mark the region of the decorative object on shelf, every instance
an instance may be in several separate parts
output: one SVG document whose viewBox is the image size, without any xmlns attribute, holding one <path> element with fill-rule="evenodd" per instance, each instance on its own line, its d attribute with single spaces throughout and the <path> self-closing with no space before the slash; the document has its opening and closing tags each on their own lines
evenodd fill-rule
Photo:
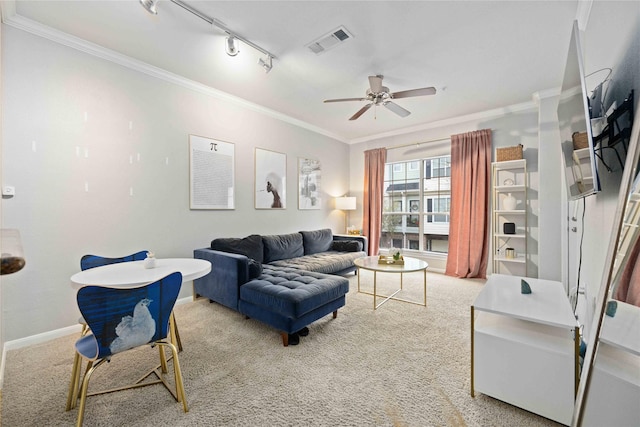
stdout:
<svg viewBox="0 0 640 427">
<path fill-rule="evenodd" d="M 611 300 L 607 302 L 606 309 L 606 315 L 610 317 L 614 317 L 616 313 L 617 309 L 617 301 L 615 300 Z"/>
<path fill-rule="evenodd" d="M 510 147 L 496 148 L 496 160 L 497 162 L 513 160 L 518 160 L 523 159 L 523 144 L 518 144 L 520 145 Z"/>
<path fill-rule="evenodd" d="M 147 256 L 144 260 L 143 262 L 144 268 L 149 269 L 155 268 L 157 264 L 157 260 L 153 252 L 147 252 Z"/>
<path fill-rule="evenodd" d="M 524 294 L 531 294 L 532 292 L 530 285 L 523 279 L 521 281 L 521 293 Z"/>
<path fill-rule="evenodd" d="M 573 149 L 577 150 L 589 147 L 587 133 L 585 132 L 574 132 L 572 135 Z"/>
<path fill-rule="evenodd" d="M 506 258 L 513 259 L 517 258 L 516 257 L 516 252 L 514 248 L 508 247 L 510 248 L 506 248 L 505 253 Z"/>
<path fill-rule="evenodd" d="M 513 186 L 515 184 L 513 179 L 509 178 L 508 178 L 504 180 L 503 185 L 506 186 Z"/>
<path fill-rule="evenodd" d="M 511 211 L 511 210 L 515 210 L 517 205 L 517 198 L 513 197 L 511 193 L 507 193 L 509 194 L 503 199 L 503 209 Z"/>
<path fill-rule="evenodd" d="M 2 250 L 0 275 L 2 275 L 14 273 L 20 271 L 26 264 L 19 231 L 16 229 L 2 229 L 0 238 Z"/>
<path fill-rule="evenodd" d="M 515 234 L 515 223 L 511 222 L 505 222 L 503 225 L 503 230 L 504 234 Z"/>
</svg>

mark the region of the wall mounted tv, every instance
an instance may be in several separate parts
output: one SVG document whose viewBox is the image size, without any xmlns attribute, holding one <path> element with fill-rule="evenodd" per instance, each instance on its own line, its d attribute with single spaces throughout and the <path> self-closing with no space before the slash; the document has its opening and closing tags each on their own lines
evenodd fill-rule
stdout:
<svg viewBox="0 0 640 427">
<path fill-rule="evenodd" d="M 569 199 L 575 200 L 600 192 L 600 184 L 598 176 L 598 167 L 594 150 L 589 108 L 588 94 L 586 86 L 578 23 L 574 21 L 557 113 L 558 117 L 563 159 L 563 163 Z"/>
</svg>

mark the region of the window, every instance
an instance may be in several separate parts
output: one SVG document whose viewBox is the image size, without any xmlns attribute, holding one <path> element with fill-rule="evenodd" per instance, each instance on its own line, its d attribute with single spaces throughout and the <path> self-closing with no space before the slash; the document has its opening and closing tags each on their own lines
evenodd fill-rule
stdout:
<svg viewBox="0 0 640 427">
<path fill-rule="evenodd" d="M 448 252 L 449 217 L 450 205 L 450 184 L 451 166 L 450 155 L 424 159 L 385 164 L 382 227 L 380 247 L 384 249 L 393 247 L 413 250 L 444 253 Z"/>
</svg>

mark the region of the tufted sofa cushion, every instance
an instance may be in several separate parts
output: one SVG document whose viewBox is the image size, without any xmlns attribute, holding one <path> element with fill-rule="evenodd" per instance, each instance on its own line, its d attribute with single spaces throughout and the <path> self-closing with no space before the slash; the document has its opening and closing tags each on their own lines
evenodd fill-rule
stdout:
<svg viewBox="0 0 640 427">
<path fill-rule="evenodd" d="M 262 239 L 264 247 L 264 257 L 263 262 L 268 263 L 275 261 L 291 258 L 300 257 L 304 255 L 303 240 L 301 233 L 290 233 L 292 234 L 270 235 L 262 236 Z"/>
<path fill-rule="evenodd" d="M 277 267 L 287 268 L 293 268 L 308 271 L 329 274 L 352 267 L 355 259 L 365 256 L 364 252 L 340 252 L 330 251 L 328 252 L 318 253 L 301 257 L 280 260 L 272 262 L 269 265 Z"/>
<path fill-rule="evenodd" d="M 311 272 L 300 271 L 288 268 L 273 268 L 266 264 L 261 276 L 243 285 L 240 289 L 240 299 L 260 307 L 264 307 L 271 311 L 293 318 L 298 318 L 311 311 L 325 304 L 342 297 L 349 291 L 349 280 L 343 277 L 327 275 Z"/>
</svg>

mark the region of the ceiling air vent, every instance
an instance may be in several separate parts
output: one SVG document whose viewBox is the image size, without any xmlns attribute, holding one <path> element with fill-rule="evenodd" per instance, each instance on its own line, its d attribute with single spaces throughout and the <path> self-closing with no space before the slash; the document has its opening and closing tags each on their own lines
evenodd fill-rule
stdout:
<svg viewBox="0 0 640 427">
<path fill-rule="evenodd" d="M 312 52 L 316 54 L 320 54 L 354 37 L 342 26 L 338 28 L 314 41 L 306 45 Z"/>
</svg>

